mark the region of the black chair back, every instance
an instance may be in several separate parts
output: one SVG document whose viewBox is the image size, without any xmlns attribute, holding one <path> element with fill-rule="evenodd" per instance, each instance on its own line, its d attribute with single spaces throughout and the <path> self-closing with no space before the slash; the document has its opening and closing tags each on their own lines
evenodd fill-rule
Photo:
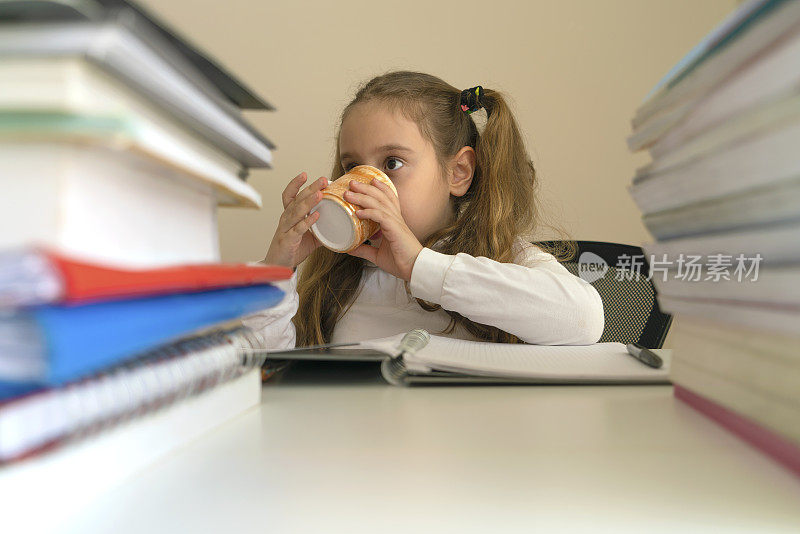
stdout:
<svg viewBox="0 0 800 534">
<path fill-rule="evenodd" d="M 576 256 L 561 263 L 573 274 L 590 282 L 600 295 L 604 304 L 605 326 L 600 342 L 614 341 L 624 343 L 637 342 L 648 348 L 661 348 L 672 321 L 672 316 L 661 311 L 658 305 L 655 286 L 649 278 L 649 266 L 641 247 L 615 243 L 592 241 L 574 241 L 578 249 Z M 533 244 L 558 247 L 558 241 L 541 241 Z M 601 276 L 605 265 L 607 270 Z"/>
</svg>

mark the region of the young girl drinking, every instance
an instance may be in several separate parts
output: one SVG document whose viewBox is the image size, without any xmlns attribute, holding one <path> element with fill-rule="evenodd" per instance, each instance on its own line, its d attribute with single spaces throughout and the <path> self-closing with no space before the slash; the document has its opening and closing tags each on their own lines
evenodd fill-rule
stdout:
<svg viewBox="0 0 800 534">
<path fill-rule="evenodd" d="M 291 181 L 282 194 L 284 210 L 263 263 L 285 265 L 296 269 L 291 279 L 277 283 L 287 294 L 279 305 L 245 318 L 243 322 L 258 332 L 269 349 L 379 338 L 422 327 L 434 334 L 466 339 L 509 343 L 562 344 L 590 344 L 598 341 L 605 325 L 601 297 L 590 284 L 567 271 L 552 253 L 535 246 L 523 237 L 539 228 L 535 194 L 538 182 L 515 119 L 501 94 L 479 86 L 462 92 L 433 75 L 402 71 L 380 75 L 364 85 L 342 112 L 330 182 L 357 164 L 373 165 L 385 172 L 397 189 L 397 196 L 379 180 L 364 185 L 352 180 L 344 199 L 363 208 L 356 215 L 378 222 L 381 228 L 369 241 L 349 253 L 336 253 L 322 246 L 310 230 L 319 213 L 308 214 L 318 204 L 329 181 L 324 176 L 300 191 L 307 178 L 304 172 Z M 488 115 L 484 129 L 480 134 L 470 113 L 483 107 Z M 574 243 L 566 253 L 574 253 Z"/>
</svg>

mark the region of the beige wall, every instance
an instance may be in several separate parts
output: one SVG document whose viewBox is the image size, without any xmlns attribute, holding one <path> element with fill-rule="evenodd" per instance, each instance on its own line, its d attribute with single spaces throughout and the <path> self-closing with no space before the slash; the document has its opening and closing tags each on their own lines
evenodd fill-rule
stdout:
<svg viewBox="0 0 800 534">
<path fill-rule="evenodd" d="M 663 74 L 738 4 L 735 0 L 629 0 L 535 1 L 447 2 L 411 0 L 392 2 L 345 0 L 312 3 L 271 0 L 147 0 L 143 3 L 221 61 L 279 109 L 275 113 L 248 113 L 253 123 L 277 145 L 273 170 L 253 172 L 250 181 L 265 198 L 262 211 L 225 209 L 219 214 L 223 259 L 230 261 L 261 259 L 265 253 L 282 210 L 280 194 L 288 181 L 304 169 L 312 179 L 328 174 L 333 153 L 334 121 L 361 82 L 385 70 L 400 68 L 430 72 L 463 89 L 477 84 L 509 93 L 541 179 L 543 197 L 549 218 L 559 221 L 574 238 L 639 244 L 650 239 L 625 188 L 637 167 L 648 161 L 645 155 L 628 153 L 625 143 L 633 113 L 645 95 Z"/>
</svg>

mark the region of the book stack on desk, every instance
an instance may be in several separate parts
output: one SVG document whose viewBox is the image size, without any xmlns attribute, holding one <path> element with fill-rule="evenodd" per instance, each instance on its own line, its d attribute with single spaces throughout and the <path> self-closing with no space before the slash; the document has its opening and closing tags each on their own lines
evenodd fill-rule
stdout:
<svg viewBox="0 0 800 534">
<path fill-rule="evenodd" d="M 184 262 L 211 262 L 220 260 L 216 222 L 216 205 L 259 207 L 262 199 L 244 180 L 248 168 L 270 166 L 272 145 L 242 118 L 241 108 L 272 109 L 231 76 L 135 5 L 121 0 L 90 0 L 77 9 L 76 5 L 55 0 L 43 2 L 0 2 L 0 19 L 0 173 L 4 178 L 4 193 L 0 199 L 0 227 L 16 229 L 0 234 L 0 247 L 24 245 L 32 241 L 95 260 L 146 267 Z"/>
<path fill-rule="evenodd" d="M 800 474 L 800 236 L 800 26 L 800 2 L 757 0 L 745 3 L 705 39 L 660 82 L 637 111 L 628 143 L 632 150 L 648 150 L 653 162 L 638 170 L 629 189 L 655 241 L 644 246 L 657 289 L 660 308 L 674 315 L 672 376 L 677 396 Z"/>
<path fill-rule="evenodd" d="M 260 207 L 261 197 L 245 180 L 249 168 L 270 166 L 272 145 L 241 117 L 242 108 L 272 109 L 231 75 L 135 4 L 122 0 L 92 0 L 80 3 L 0 1 L 0 172 L 3 182 L 0 211 L 0 487 L 26 478 L 19 473 L 39 472 L 45 485 L 58 473 L 84 477 L 90 462 L 94 478 L 130 471 L 259 402 L 260 372 L 242 358 L 242 347 L 257 348 L 258 340 L 246 328 L 230 326 L 240 317 L 277 304 L 284 295 L 272 282 L 289 279 L 293 271 L 285 267 L 220 263 L 216 215 L 217 205 Z M 130 455 L 121 466 L 97 451 L 101 443 L 118 445 L 129 435 Z"/>
</svg>

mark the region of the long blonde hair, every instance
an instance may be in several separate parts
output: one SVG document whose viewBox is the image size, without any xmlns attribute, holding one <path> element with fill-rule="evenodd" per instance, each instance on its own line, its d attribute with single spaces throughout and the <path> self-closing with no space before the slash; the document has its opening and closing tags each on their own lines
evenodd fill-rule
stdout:
<svg viewBox="0 0 800 534">
<path fill-rule="evenodd" d="M 479 133 L 473 118 L 460 109 L 461 91 L 435 76 L 419 72 L 395 71 L 375 77 L 362 86 L 342 112 L 336 134 L 336 146 L 330 182 L 345 174 L 340 163 L 339 140 L 342 122 L 356 104 L 379 101 L 417 124 L 424 139 L 433 145 L 441 171 L 445 174 L 447 162 L 464 146 L 472 146 L 476 152 L 476 166 L 469 191 L 461 197 L 451 196 L 455 216 L 452 223 L 429 236 L 420 244 L 446 254 L 465 253 L 475 257 L 483 256 L 501 262 L 513 262 L 514 256 L 513 245 L 516 237 L 531 233 L 540 226 L 537 194 L 537 176 L 510 108 L 500 92 L 483 88 L 482 101 L 488 117 L 483 133 Z M 304 262 L 298 278 L 299 310 L 292 320 L 296 328 L 298 346 L 330 342 L 335 325 L 357 298 L 365 260 L 319 247 Z M 451 333 L 458 323 L 476 337 L 487 341 L 513 343 L 521 342 L 517 337 L 496 327 L 474 322 L 454 311 L 445 310 L 452 318 L 442 333 Z M 546 250 L 562 260 L 575 256 L 575 244 L 566 239 L 559 247 Z M 437 311 L 441 306 L 416 298 L 418 303 L 425 311 Z M 558 228 L 547 225 L 563 234 Z"/>
</svg>

